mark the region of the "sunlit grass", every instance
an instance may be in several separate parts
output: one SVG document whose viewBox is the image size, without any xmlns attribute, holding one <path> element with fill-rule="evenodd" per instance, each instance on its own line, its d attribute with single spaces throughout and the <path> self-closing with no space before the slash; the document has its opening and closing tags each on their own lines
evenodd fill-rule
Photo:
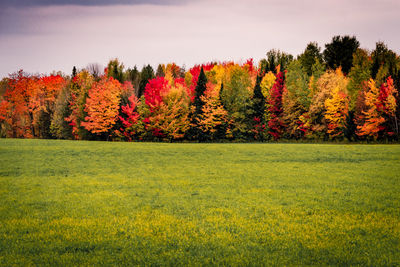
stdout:
<svg viewBox="0 0 400 267">
<path fill-rule="evenodd" d="M 65 265 L 204 265 L 208 264 L 235 265 L 400 265 L 400 145 L 240 144 L 162 144 L 0 139 L 0 265 L 30 265 L 34 264 Z"/>
</svg>

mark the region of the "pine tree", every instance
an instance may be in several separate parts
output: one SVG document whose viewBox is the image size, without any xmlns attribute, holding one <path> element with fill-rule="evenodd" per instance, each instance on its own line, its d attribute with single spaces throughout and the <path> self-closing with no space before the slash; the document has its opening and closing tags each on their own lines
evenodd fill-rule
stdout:
<svg viewBox="0 0 400 267">
<path fill-rule="evenodd" d="M 258 140 L 262 140 L 264 135 L 265 126 L 264 115 L 266 106 L 265 103 L 265 98 L 261 90 L 261 76 L 257 75 L 256 84 L 254 88 L 253 97 L 253 108 L 252 113 L 253 117 L 251 118 L 253 122 L 253 127 L 252 131 L 255 133 L 254 138 Z"/>
<path fill-rule="evenodd" d="M 204 102 L 202 97 L 207 87 L 207 79 L 205 75 L 203 67 L 202 66 L 198 79 L 197 84 L 195 88 L 195 95 L 193 103 L 193 107 L 191 116 L 191 128 L 188 132 L 189 138 L 196 139 L 200 141 L 203 141 L 208 138 L 206 136 L 200 129 L 198 123 L 200 121 L 203 110 Z"/>
<path fill-rule="evenodd" d="M 140 81 L 138 93 L 137 97 L 140 98 L 143 94 L 145 90 L 146 85 L 147 85 L 149 80 L 155 78 L 154 72 L 152 67 L 149 65 L 143 67 L 140 76 Z"/>
</svg>

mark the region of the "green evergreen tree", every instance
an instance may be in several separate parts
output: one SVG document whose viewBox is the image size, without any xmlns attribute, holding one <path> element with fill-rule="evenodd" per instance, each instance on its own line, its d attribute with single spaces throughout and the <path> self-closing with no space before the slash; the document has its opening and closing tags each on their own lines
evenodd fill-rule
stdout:
<svg viewBox="0 0 400 267">
<path fill-rule="evenodd" d="M 261 81 L 261 76 L 257 75 L 256 83 L 254 88 L 253 95 L 253 113 L 254 117 L 261 119 L 264 117 L 265 109 L 265 98 L 263 94 L 262 93 L 260 85 Z"/>
<path fill-rule="evenodd" d="M 155 78 L 154 72 L 153 68 L 149 65 L 145 66 L 144 66 L 141 71 L 140 78 L 139 89 L 137 97 L 140 98 L 143 94 L 146 86 L 149 80 Z"/>
<path fill-rule="evenodd" d="M 208 139 L 209 137 L 198 128 L 197 123 L 198 120 L 203 112 L 202 109 L 204 105 L 204 101 L 200 98 L 203 96 L 206 89 L 207 81 L 206 75 L 205 74 L 203 69 L 202 67 L 197 81 L 197 84 L 195 88 L 195 97 L 193 102 L 193 106 L 194 108 L 191 114 L 190 113 L 191 121 L 191 128 L 187 131 L 187 135 L 190 139 L 195 140 L 202 142 Z"/>
<path fill-rule="evenodd" d="M 195 96 L 194 101 L 195 111 L 194 115 L 195 117 L 199 116 L 202 112 L 202 108 L 204 104 L 205 103 L 201 100 L 201 96 L 203 96 L 205 91 L 206 91 L 207 79 L 203 69 L 202 67 L 201 69 L 195 90 Z"/>
</svg>

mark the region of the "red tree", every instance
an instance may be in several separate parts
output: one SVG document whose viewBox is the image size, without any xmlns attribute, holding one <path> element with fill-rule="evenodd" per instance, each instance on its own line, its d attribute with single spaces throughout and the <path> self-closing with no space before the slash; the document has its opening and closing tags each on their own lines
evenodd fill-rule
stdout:
<svg viewBox="0 0 400 267">
<path fill-rule="evenodd" d="M 284 130 L 283 115 L 282 96 L 285 89 L 284 81 L 282 72 L 279 72 L 276 77 L 276 80 L 272 88 L 271 87 L 270 97 L 268 101 L 269 107 L 268 105 L 268 110 L 270 114 L 270 119 L 268 123 L 269 132 L 273 137 L 276 140 L 280 138 Z"/>
</svg>

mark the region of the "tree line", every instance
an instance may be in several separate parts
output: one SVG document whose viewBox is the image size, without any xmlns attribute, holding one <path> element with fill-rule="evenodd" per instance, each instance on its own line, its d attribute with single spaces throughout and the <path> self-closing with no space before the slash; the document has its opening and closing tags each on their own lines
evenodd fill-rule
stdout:
<svg viewBox="0 0 400 267">
<path fill-rule="evenodd" d="M 23 138 L 44 138 L 94 140 L 155 141 L 180 141 L 185 140 L 197 142 L 216 141 L 266 141 L 283 139 L 294 140 L 347 140 L 351 141 L 376 140 L 398 141 L 400 109 L 398 88 L 400 88 L 400 57 L 382 42 L 377 42 L 374 50 L 370 51 L 361 48 L 355 36 L 334 36 L 323 50 L 314 42 L 309 43 L 303 52 L 295 58 L 290 54 L 273 49 L 256 65 L 251 58 L 244 63 L 226 62 L 213 62 L 194 66 L 188 70 L 173 63 L 158 65 L 156 71 L 149 65 L 143 67 L 140 72 L 137 68 L 127 68 L 117 59 L 111 60 L 103 71 L 97 63 L 79 71 L 74 67 L 71 76 L 58 73 L 50 75 L 31 75 L 20 71 L 2 79 L 0 83 L 0 133 L 2 137 Z"/>
</svg>

